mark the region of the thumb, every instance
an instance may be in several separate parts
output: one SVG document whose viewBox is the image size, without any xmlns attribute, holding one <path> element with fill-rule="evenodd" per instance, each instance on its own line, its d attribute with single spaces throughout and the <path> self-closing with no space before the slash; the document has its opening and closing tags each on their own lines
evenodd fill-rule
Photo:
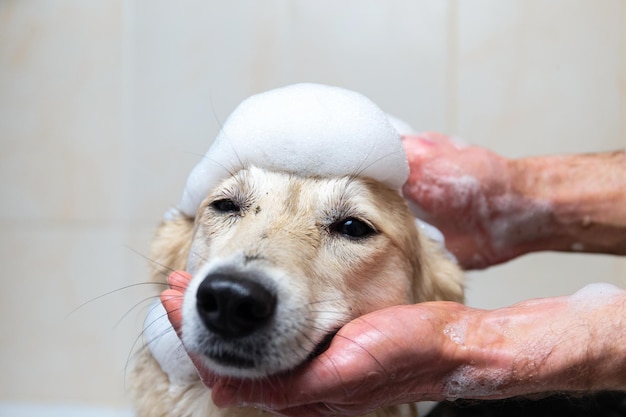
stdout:
<svg viewBox="0 0 626 417">
<path fill-rule="evenodd" d="M 160 299 L 167 313 L 170 322 L 176 331 L 179 337 L 181 336 L 180 332 L 182 323 L 182 315 L 183 293 L 176 290 L 169 289 L 164 291 L 160 295 Z"/>
</svg>

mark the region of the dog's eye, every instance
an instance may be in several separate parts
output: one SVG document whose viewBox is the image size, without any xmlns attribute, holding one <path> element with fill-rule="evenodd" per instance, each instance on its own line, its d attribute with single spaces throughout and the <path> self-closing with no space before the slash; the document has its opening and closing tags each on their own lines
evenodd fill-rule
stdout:
<svg viewBox="0 0 626 417">
<path fill-rule="evenodd" d="M 342 234 L 343 235 L 350 238 L 356 238 L 354 239 L 363 238 L 371 235 L 376 232 L 372 227 L 365 222 L 361 220 L 354 218 L 348 218 L 335 223 L 331 226 L 332 230 Z"/>
<path fill-rule="evenodd" d="M 239 212 L 241 208 L 236 203 L 229 199 L 221 199 L 215 201 L 211 203 L 211 207 L 216 210 L 220 212 Z"/>
</svg>

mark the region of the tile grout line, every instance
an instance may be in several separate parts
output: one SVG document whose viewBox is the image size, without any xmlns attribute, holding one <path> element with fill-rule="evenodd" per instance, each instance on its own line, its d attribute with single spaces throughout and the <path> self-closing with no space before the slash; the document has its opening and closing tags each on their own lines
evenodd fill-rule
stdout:
<svg viewBox="0 0 626 417">
<path fill-rule="evenodd" d="M 444 124 L 447 134 L 455 135 L 458 134 L 458 54 L 459 50 L 458 39 L 458 0 L 449 0 L 446 24 L 446 52 L 447 58 L 445 82 L 445 93 L 446 97 L 445 114 L 445 120 Z"/>
<path fill-rule="evenodd" d="M 620 117 L 621 121 L 620 125 L 620 134 L 622 138 L 622 143 L 626 151 L 626 2 L 621 2 L 621 16 L 622 20 L 621 31 L 621 43 L 620 52 L 621 58 L 620 67 L 620 78 L 619 82 L 620 88 L 620 98 L 621 112 Z"/>
<path fill-rule="evenodd" d="M 121 17 L 122 27 L 120 51 L 121 59 L 121 92 L 120 96 L 121 126 L 121 134 L 125 183 L 120 184 L 120 189 L 123 194 L 123 198 L 124 202 L 123 207 L 124 213 L 122 217 L 128 226 L 132 223 L 131 214 L 133 209 L 130 205 L 132 200 L 131 193 L 133 181 L 131 181 L 132 167 L 132 157 L 134 145 L 134 90 L 133 86 L 134 66 L 134 58 L 133 53 L 134 39 L 133 32 L 135 20 L 135 0 L 125 0 L 121 2 Z"/>
</svg>

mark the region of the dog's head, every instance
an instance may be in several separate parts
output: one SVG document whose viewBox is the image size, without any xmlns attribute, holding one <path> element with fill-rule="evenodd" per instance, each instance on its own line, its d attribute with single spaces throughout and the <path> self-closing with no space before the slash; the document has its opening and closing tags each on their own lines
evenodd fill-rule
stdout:
<svg viewBox="0 0 626 417">
<path fill-rule="evenodd" d="M 372 311 L 390 306 L 437 299 L 461 300 L 462 292 L 458 270 L 436 245 L 420 236 L 413 217 L 398 190 L 405 178 L 406 164 L 397 133 L 390 125 L 386 115 L 363 97 L 332 89 L 306 86 L 270 94 L 269 102 L 255 98 L 252 105 L 245 104 L 229 118 L 224 131 L 213 146 L 227 163 L 229 174 L 209 187 L 205 178 L 226 167 L 209 156 L 193 171 L 181 207 L 184 216 L 164 222 L 154 246 L 154 256 L 160 263 L 192 273 L 193 278 L 184 296 L 182 338 L 187 349 L 206 361 L 206 365 L 218 374 L 242 377 L 260 377 L 292 369 L 321 351 L 340 327 L 355 318 Z M 308 148 L 293 161 L 293 157 L 275 157 L 272 152 L 298 152 L 298 143 L 307 143 Z M 354 141 L 371 134 L 371 145 L 355 146 Z M 310 130 L 323 134 L 329 132 L 315 144 L 311 144 Z M 253 155 L 253 161 L 232 169 L 244 155 Z M 398 174 L 386 175 L 395 168 L 380 166 L 396 163 Z M 271 158 L 261 168 L 254 158 Z M 249 152 L 246 145 L 262 147 L 261 151 Z M 272 106 L 281 110 L 268 115 L 266 109 Z M 371 129 L 362 126 L 369 122 Z"/>
</svg>

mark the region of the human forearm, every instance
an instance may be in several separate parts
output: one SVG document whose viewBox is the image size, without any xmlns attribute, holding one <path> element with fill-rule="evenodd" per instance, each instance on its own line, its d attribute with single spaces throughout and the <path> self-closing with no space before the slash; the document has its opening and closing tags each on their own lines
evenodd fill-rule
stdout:
<svg viewBox="0 0 626 417">
<path fill-rule="evenodd" d="M 515 242 L 521 252 L 544 250 L 593 252 L 619 254 L 626 254 L 626 153 L 621 151 L 609 153 L 527 158 L 509 161 L 512 193 L 545 209 L 540 215 L 539 220 L 533 218 L 533 224 L 513 223 L 509 226 L 514 231 L 523 228 L 527 231 L 526 237 Z"/>
<path fill-rule="evenodd" d="M 623 330 L 623 319 L 626 315 L 626 292 L 605 284 L 594 284 L 569 297 L 551 298 L 527 301 L 507 308 L 491 311 L 469 310 L 465 319 L 467 336 L 459 350 L 465 364 L 449 376 L 444 388 L 444 396 L 448 398 L 502 398 L 553 392 L 585 392 L 601 390 L 626 390 L 626 336 Z"/>
</svg>

